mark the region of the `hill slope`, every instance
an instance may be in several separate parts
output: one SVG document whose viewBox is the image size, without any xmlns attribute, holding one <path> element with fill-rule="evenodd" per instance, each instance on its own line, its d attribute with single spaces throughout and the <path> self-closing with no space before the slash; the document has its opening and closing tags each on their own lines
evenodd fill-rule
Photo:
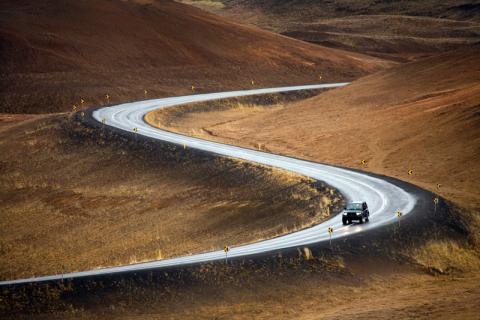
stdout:
<svg viewBox="0 0 480 320">
<path fill-rule="evenodd" d="M 408 61 L 454 49 L 465 47 L 480 40 L 480 5 L 473 2 L 457 0 L 443 1 L 372 1 L 368 0 L 356 1 L 319 1 L 305 0 L 285 1 L 263 0 L 258 1 L 244 0 L 225 0 L 214 2 L 223 6 L 208 6 L 206 1 L 185 1 L 187 2 L 240 21 L 248 23 L 301 40 L 336 48 L 378 56 L 397 61 Z"/>
<path fill-rule="evenodd" d="M 290 0 L 284 1 L 280 0 L 221 0 L 225 8 L 233 11 L 237 10 L 256 11 L 268 16 L 274 16 L 284 21 L 292 21 L 293 18 L 297 21 L 312 22 L 319 18 L 324 18 L 343 17 L 355 15 L 382 15 L 386 14 L 399 15 L 407 15 L 421 17 L 431 17 L 458 20 L 469 20 L 480 21 L 480 5 L 477 1 L 459 0 L 414 0 L 386 1 L 364 0 L 355 1 L 349 0 L 330 1 L 326 0 Z"/>
<path fill-rule="evenodd" d="M 236 109 L 217 112 L 213 119 L 223 119 L 216 123 L 209 117 L 194 113 L 177 113 L 181 117 L 171 121 L 177 128 L 189 132 L 202 132 L 204 139 L 208 133 L 209 138 L 250 146 L 260 143 L 268 150 L 329 163 L 358 168 L 362 159 L 366 159 L 369 165 L 365 169 L 401 178 L 438 192 L 449 199 L 471 208 L 480 208 L 480 195 L 476 186 L 480 176 L 480 67 L 480 58 L 477 46 L 467 50 L 462 50 L 399 66 L 355 81 L 349 86 L 329 91 L 304 101 L 258 112 L 242 112 L 240 117 Z M 411 167 L 415 171 L 412 177 L 406 173 Z M 437 182 L 442 185 L 440 189 L 436 188 Z"/>
<path fill-rule="evenodd" d="M 249 27 L 239 25 L 192 7 L 169 1 L 97 1 L 51 0 L 38 2 L 6 0 L 1 3 L 0 10 L 0 39 L 2 46 L 0 57 L 4 63 L 0 66 L 1 82 L 0 112 L 33 113 L 68 110 L 83 97 L 89 105 L 105 102 L 105 93 L 111 95 L 110 102 L 144 98 L 144 89 L 150 89 L 150 96 L 188 92 L 192 85 L 200 89 L 215 90 L 248 86 L 253 78 L 261 86 L 312 82 L 318 80 L 319 75 L 331 80 L 351 79 L 382 68 L 389 65 L 380 60 L 312 45 Z"/>
</svg>

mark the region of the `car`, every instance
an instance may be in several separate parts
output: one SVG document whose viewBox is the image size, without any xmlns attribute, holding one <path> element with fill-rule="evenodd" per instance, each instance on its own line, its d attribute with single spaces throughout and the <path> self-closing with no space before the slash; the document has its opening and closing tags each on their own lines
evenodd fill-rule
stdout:
<svg viewBox="0 0 480 320">
<path fill-rule="evenodd" d="M 354 220 L 360 222 L 358 223 L 368 222 L 369 220 L 369 212 L 367 203 L 364 201 L 362 202 L 352 202 L 348 203 L 344 209 L 343 213 L 342 218 L 343 225 L 351 224 Z"/>
</svg>

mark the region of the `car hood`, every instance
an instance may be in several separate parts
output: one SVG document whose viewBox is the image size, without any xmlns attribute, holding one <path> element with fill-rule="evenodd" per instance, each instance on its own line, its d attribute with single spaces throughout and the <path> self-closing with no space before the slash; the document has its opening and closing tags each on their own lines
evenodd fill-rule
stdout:
<svg viewBox="0 0 480 320">
<path fill-rule="evenodd" d="M 344 210 L 345 213 L 357 213 L 362 212 L 362 210 Z"/>
</svg>

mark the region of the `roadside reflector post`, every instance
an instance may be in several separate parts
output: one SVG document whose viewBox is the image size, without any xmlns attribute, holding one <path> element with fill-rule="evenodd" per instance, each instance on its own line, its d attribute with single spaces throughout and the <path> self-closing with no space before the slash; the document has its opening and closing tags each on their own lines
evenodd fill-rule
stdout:
<svg viewBox="0 0 480 320">
<path fill-rule="evenodd" d="M 81 100 L 81 104 L 82 108 L 83 106 L 85 102 L 85 101 L 82 97 Z"/>
<path fill-rule="evenodd" d="M 227 264 L 228 254 L 228 253 L 230 249 L 228 246 L 225 246 L 223 250 L 224 250 L 225 254 L 225 261 Z"/>
<path fill-rule="evenodd" d="M 362 164 L 360 165 L 366 166 L 367 165 L 367 161 L 363 159 L 362 159 L 360 163 Z"/>
<path fill-rule="evenodd" d="M 147 98 L 148 96 L 148 90 L 144 89 L 144 97 Z"/>
<path fill-rule="evenodd" d="M 106 119 L 104 118 L 102 118 L 102 124 L 105 125 L 106 123 Z"/>
<path fill-rule="evenodd" d="M 136 126 L 135 128 L 133 128 L 134 136 L 135 144 L 137 141 L 137 137 L 138 129 Z"/>
<path fill-rule="evenodd" d="M 407 175 L 413 175 L 413 169 L 409 169 L 407 173 L 409 174 Z"/>
<path fill-rule="evenodd" d="M 107 101 L 107 104 L 109 104 L 110 100 L 109 102 L 110 98 L 109 94 L 106 94 L 105 97 Z"/>
<path fill-rule="evenodd" d="M 439 198 L 437 197 L 436 196 L 433 200 L 434 206 L 434 212 L 436 213 L 437 206 L 439 202 Z"/>
<path fill-rule="evenodd" d="M 72 109 L 74 113 L 77 109 L 77 106 L 75 105 L 73 105 Z"/>
<path fill-rule="evenodd" d="M 400 220 L 401 222 L 400 218 L 402 217 L 402 212 L 398 210 L 395 214 L 398 219 L 399 226 L 400 228 Z"/>
<path fill-rule="evenodd" d="M 195 87 L 193 84 L 191 87 L 191 91 L 194 92 L 195 92 Z"/>
<path fill-rule="evenodd" d="M 251 80 L 251 85 L 254 86 L 255 85 L 255 81 L 253 80 Z"/>
<path fill-rule="evenodd" d="M 85 113 L 83 111 L 80 113 L 80 115 L 83 119 L 85 115 Z"/>
<path fill-rule="evenodd" d="M 331 247 L 332 241 L 331 243 L 332 239 L 332 235 L 334 231 L 335 230 L 331 227 L 328 227 L 329 239 L 330 245 Z"/>
<path fill-rule="evenodd" d="M 439 183 L 437 183 L 437 189 L 440 189 L 441 188 L 441 184 Z"/>
</svg>

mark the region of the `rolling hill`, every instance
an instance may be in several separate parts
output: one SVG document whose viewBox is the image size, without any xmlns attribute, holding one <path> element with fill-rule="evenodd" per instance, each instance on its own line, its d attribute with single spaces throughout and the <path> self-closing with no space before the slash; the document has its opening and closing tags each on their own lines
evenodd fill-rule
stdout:
<svg viewBox="0 0 480 320">
<path fill-rule="evenodd" d="M 69 110 L 83 98 L 86 106 L 171 94 L 191 92 L 192 85 L 198 90 L 212 91 L 229 88 L 250 87 L 252 80 L 260 86 L 316 82 L 320 77 L 333 81 L 351 79 L 390 66 L 382 60 L 309 44 L 250 27 L 240 25 L 190 6 L 170 1 L 97 1 L 51 0 L 38 2 L 6 0 L 0 6 L 0 40 L 2 44 L 0 57 L 3 62 L 0 68 L 0 112 L 15 113 L 34 113 L 53 112 Z M 107 102 L 106 93 L 110 96 Z"/>
<path fill-rule="evenodd" d="M 480 153 L 480 119 L 479 115 L 480 99 L 480 65 L 479 46 L 468 48 L 398 66 L 360 79 L 345 87 L 329 91 L 303 101 L 271 108 L 263 108 L 260 112 L 254 108 L 211 110 L 216 115 L 202 115 L 202 105 L 195 108 L 187 105 L 185 114 L 177 110 L 178 119 L 169 119 L 174 125 L 169 129 L 200 135 L 204 138 L 224 141 L 251 147 L 261 144 L 266 150 L 349 167 L 361 167 L 360 162 L 363 158 L 368 161 L 368 167 L 364 169 L 400 178 L 437 192 L 465 207 L 476 210 L 480 209 L 480 197 L 476 183 L 480 177 L 479 157 Z M 411 177 L 406 173 L 412 167 L 415 173 Z M 477 214 L 471 224 L 480 223 Z M 437 183 L 443 185 L 439 190 Z"/>
<path fill-rule="evenodd" d="M 184 1 L 233 19 L 302 40 L 330 47 L 363 53 L 401 62 L 409 61 L 468 46 L 480 42 L 480 4 L 470 1 L 453 0 L 445 1 L 372 1 L 368 0 L 356 1 L 320 1 L 304 0 L 286 1 L 264 0 L 257 1 L 245 0 L 197 1 Z M 215 2 L 216 6 L 208 5 Z"/>
</svg>

